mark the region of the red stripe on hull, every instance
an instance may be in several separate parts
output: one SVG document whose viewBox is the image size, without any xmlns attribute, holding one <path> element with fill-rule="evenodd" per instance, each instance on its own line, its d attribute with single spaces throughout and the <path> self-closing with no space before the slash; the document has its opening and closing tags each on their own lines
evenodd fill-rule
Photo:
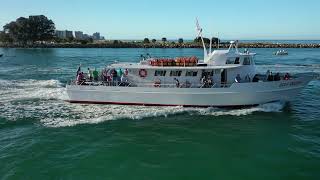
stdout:
<svg viewBox="0 0 320 180">
<path fill-rule="evenodd" d="M 202 105 L 185 105 L 167 104 L 154 104 L 146 103 L 148 104 L 142 103 L 138 103 L 120 102 L 113 102 L 95 101 L 85 101 L 69 100 L 65 100 L 68 102 L 72 103 L 89 104 L 105 104 L 122 105 L 130 105 L 147 106 L 174 106 L 191 107 L 198 107 L 202 108 L 215 107 L 235 108 L 248 107 L 257 106 L 257 104 L 251 105 L 228 105 L 224 106 Z"/>
</svg>

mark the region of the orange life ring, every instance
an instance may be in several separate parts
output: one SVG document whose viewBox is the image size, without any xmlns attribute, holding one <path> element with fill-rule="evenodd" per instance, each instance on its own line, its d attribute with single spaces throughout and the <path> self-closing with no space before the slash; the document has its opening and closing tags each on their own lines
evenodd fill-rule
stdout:
<svg viewBox="0 0 320 180">
<path fill-rule="evenodd" d="M 145 78 L 147 75 L 147 71 L 144 69 L 140 69 L 139 71 L 139 75 L 141 78 Z"/>
</svg>

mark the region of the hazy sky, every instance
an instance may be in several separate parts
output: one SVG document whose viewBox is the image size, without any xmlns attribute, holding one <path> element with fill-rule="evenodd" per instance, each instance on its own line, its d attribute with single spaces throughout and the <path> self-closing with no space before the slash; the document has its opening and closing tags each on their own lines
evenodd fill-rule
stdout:
<svg viewBox="0 0 320 180">
<path fill-rule="evenodd" d="M 178 38 L 191 39 L 195 37 L 195 19 L 197 16 L 206 36 L 218 36 L 223 39 L 315 39 L 320 40 L 320 0 L 228 0 L 148 0 L 118 0 L 114 1 L 104 0 L 55 0 L 51 1 L 37 0 L 12 0 L 8 1 L 2 0 L 0 8 L 0 27 L 21 16 L 25 16 L 43 14 L 54 21 L 57 29 L 79 30 L 91 34 L 98 31 L 108 39 L 140 39 L 145 37 L 156 38 L 166 37 L 169 39 L 174 39 Z"/>
</svg>

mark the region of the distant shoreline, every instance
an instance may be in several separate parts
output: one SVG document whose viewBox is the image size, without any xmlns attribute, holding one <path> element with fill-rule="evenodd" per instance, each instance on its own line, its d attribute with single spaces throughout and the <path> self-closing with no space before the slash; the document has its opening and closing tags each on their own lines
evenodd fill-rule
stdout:
<svg viewBox="0 0 320 180">
<path fill-rule="evenodd" d="M 168 42 L 164 43 L 153 43 L 131 42 L 122 42 L 121 41 L 114 43 L 109 42 L 101 43 L 91 43 L 87 44 L 73 43 L 56 43 L 52 44 L 48 43 L 39 44 L 41 43 L 29 44 L 16 44 L 0 43 L 0 48 L 202 48 L 202 44 L 193 42 L 179 43 Z M 238 46 L 240 48 L 320 48 L 320 43 L 318 44 L 314 43 L 310 44 L 303 43 L 299 44 L 293 43 L 277 43 L 253 42 L 255 43 L 240 42 Z M 218 48 L 229 48 L 229 43 L 221 43 Z M 215 44 L 211 46 L 216 49 L 217 45 Z"/>
</svg>

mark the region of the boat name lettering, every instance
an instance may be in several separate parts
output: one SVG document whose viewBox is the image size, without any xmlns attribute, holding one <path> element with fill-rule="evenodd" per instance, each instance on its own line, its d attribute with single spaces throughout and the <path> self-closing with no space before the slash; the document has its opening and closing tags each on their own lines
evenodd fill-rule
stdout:
<svg viewBox="0 0 320 180">
<path fill-rule="evenodd" d="M 285 82 L 280 84 L 279 87 L 295 86 L 302 84 L 302 82 L 300 81 L 294 81 L 290 82 Z"/>
</svg>

